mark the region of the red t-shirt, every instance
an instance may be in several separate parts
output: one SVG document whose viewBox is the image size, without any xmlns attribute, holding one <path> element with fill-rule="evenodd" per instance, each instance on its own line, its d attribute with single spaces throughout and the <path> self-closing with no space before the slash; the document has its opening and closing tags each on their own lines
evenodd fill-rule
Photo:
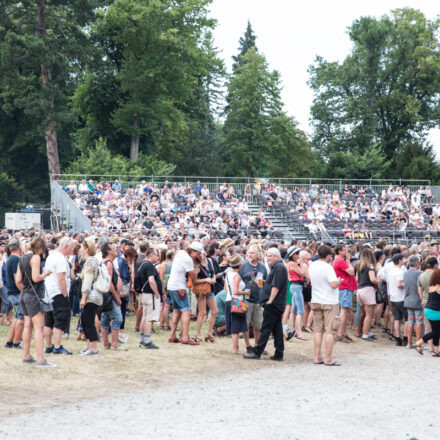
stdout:
<svg viewBox="0 0 440 440">
<path fill-rule="evenodd" d="M 345 260 L 339 257 L 336 257 L 333 263 L 333 267 L 338 278 L 345 279 L 339 287 L 339 290 L 343 290 L 346 289 L 352 291 L 357 290 L 357 284 L 355 276 L 351 276 L 346 273 L 345 270 L 351 267 Z"/>
</svg>

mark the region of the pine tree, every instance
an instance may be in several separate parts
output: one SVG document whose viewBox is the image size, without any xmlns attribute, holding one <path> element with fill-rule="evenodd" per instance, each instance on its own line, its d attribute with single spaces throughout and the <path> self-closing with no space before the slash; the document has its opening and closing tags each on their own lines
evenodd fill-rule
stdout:
<svg viewBox="0 0 440 440">
<path fill-rule="evenodd" d="M 244 62 L 243 57 L 250 49 L 255 48 L 255 52 L 259 53 L 256 45 L 256 36 L 253 31 L 250 21 L 248 21 L 247 27 L 244 36 L 240 37 L 239 44 L 239 51 L 238 55 L 232 57 L 234 62 L 232 68 L 235 74 L 238 68 L 238 67 L 243 65 Z"/>
</svg>

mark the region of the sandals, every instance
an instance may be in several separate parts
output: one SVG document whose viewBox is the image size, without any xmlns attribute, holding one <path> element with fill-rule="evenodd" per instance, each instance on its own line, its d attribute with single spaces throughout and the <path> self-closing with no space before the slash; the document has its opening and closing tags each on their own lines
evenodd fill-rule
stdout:
<svg viewBox="0 0 440 440">
<path fill-rule="evenodd" d="M 438 352 L 433 352 L 431 356 L 434 357 L 440 357 L 440 353 Z"/>
<path fill-rule="evenodd" d="M 304 326 L 303 329 L 303 331 L 309 333 L 313 333 L 312 329 L 308 326 Z"/>
<path fill-rule="evenodd" d="M 195 338 L 194 336 L 194 341 L 200 343 L 204 342 L 203 341 L 202 339 L 196 336 Z"/>
<path fill-rule="evenodd" d="M 420 345 L 418 345 L 416 344 L 415 348 L 417 352 L 421 355 L 424 355 L 423 351 L 423 347 Z M 437 353 L 437 356 L 440 356 L 440 354 Z M 431 355 L 434 356 L 434 353 Z"/>
<path fill-rule="evenodd" d="M 182 340 L 181 343 L 185 345 L 200 345 L 200 342 L 198 342 L 190 338 L 187 340 Z"/>
<path fill-rule="evenodd" d="M 212 343 L 215 343 L 215 339 L 213 335 L 208 335 L 210 334 L 206 335 L 205 340 L 204 338 L 205 342 L 209 342 L 208 341 Z"/>
</svg>

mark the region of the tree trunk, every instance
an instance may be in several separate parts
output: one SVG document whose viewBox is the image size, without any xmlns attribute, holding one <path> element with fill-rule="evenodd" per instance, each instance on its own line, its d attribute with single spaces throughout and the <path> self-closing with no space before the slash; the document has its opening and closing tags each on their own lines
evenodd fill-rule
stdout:
<svg viewBox="0 0 440 440">
<path fill-rule="evenodd" d="M 138 133 L 131 136 L 130 159 L 133 163 L 137 160 L 139 152 L 139 147 L 140 135 L 138 134 L 139 126 L 140 128 L 139 118 L 135 118 L 133 124 L 133 125 L 137 132 Z"/>
<path fill-rule="evenodd" d="M 60 175 L 60 168 L 57 139 L 57 134 L 55 128 L 55 124 L 52 118 L 52 114 L 54 109 L 54 101 L 53 96 L 50 96 L 48 100 L 48 110 L 46 118 L 46 144 L 48 164 L 49 175 L 53 177 Z M 44 0 L 37 0 L 37 7 L 38 11 L 37 16 L 38 29 L 37 33 L 42 39 L 46 36 L 47 27 L 46 26 Z M 51 73 L 49 68 L 42 64 L 41 66 L 42 80 L 43 88 L 47 87 L 51 79 Z"/>
</svg>

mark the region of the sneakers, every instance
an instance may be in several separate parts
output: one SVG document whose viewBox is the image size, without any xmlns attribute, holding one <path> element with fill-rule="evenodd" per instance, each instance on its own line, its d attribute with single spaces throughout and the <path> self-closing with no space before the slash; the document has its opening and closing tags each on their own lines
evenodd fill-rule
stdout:
<svg viewBox="0 0 440 440">
<path fill-rule="evenodd" d="M 143 344 L 144 348 L 149 349 L 159 349 L 159 347 L 157 346 L 152 342 L 148 343 L 145 343 Z"/>
<path fill-rule="evenodd" d="M 260 356 L 258 355 L 253 351 L 250 353 L 243 354 L 243 358 L 248 359 L 252 359 L 259 360 L 260 358 Z"/>
<path fill-rule="evenodd" d="M 93 350 L 89 348 L 85 351 L 82 351 L 80 354 L 80 356 L 87 357 L 94 357 L 99 356 L 99 355 L 98 351 L 93 351 Z"/>
<path fill-rule="evenodd" d="M 276 355 L 272 356 L 271 355 L 270 360 L 275 361 L 281 361 L 279 362 L 283 361 L 283 357 L 279 356 L 274 356 Z"/>
<path fill-rule="evenodd" d="M 400 338 L 396 338 L 396 344 L 394 345 L 398 346 L 402 346 L 403 345 L 402 338 L 398 337 Z"/>
<path fill-rule="evenodd" d="M 296 331 L 294 330 L 295 331 L 288 332 L 286 340 L 289 341 L 295 336 L 296 336 Z"/>
<path fill-rule="evenodd" d="M 25 359 L 24 358 L 22 362 L 26 364 L 31 364 L 36 363 L 36 361 L 32 356 L 30 357 Z"/>
<path fill-rule="evenodd" d="M 22 342 L 20 342 L 16 344 L 14 342 L 12 348 L 15 349 L 22 349 Z"/>
<path fill-rule="evenodd" d="M 70 351 L 66 349 L 61 345 L 57 350 L 57 348 L 53 348 L 53 353 L 56 354 L 72 355 L 73 353 Z"/>
<path fill-rule="evenodd" d="M 250 346 L 249 345 L 246 349 L 246 351 L 249 355 L 249 353 L 253 353 L 254 349 L 254 347 Z"/>
<path fill-rule="evenodd" d="M 38 362 L 35 365 L 40 368 L 52 368 L 56 367 L 56 365 L 52 363 L 48 362 L 46 359 L 44 361 Z"/>
<path fill-rule="evenodd" d="M 13 348 L 13 342 L 6 342 L 4 346 L 6 348 Z"/>
<path fill-rule="evenodd" d="M 369 335 L 365 337 L 365 335 L 364 337 L 363 335 L 361 339 L 365 341 L 376 342 L 376 338 L 372 337 L 372 335 Z"/>
<path fill-rule="evenodd" d="M 122 344 L 124 344 L 128 342 L 128 336 L 124 335 L 120 336 L 119 337 L 118 342 Z"/>
<path fill-rule="evenodd" d="M 49 354 L 53 352 L 54 350 L 54 345 L 50 346 L 52 347 L 46 347 L 45 352 L 45 354 Z"/>
<path fill-rule="evenodd" d="M 84 353 L 89 350 L 89 347 L 86 347 L 80 351 L 80 356 L 83 352 Z"/>
</svg>

